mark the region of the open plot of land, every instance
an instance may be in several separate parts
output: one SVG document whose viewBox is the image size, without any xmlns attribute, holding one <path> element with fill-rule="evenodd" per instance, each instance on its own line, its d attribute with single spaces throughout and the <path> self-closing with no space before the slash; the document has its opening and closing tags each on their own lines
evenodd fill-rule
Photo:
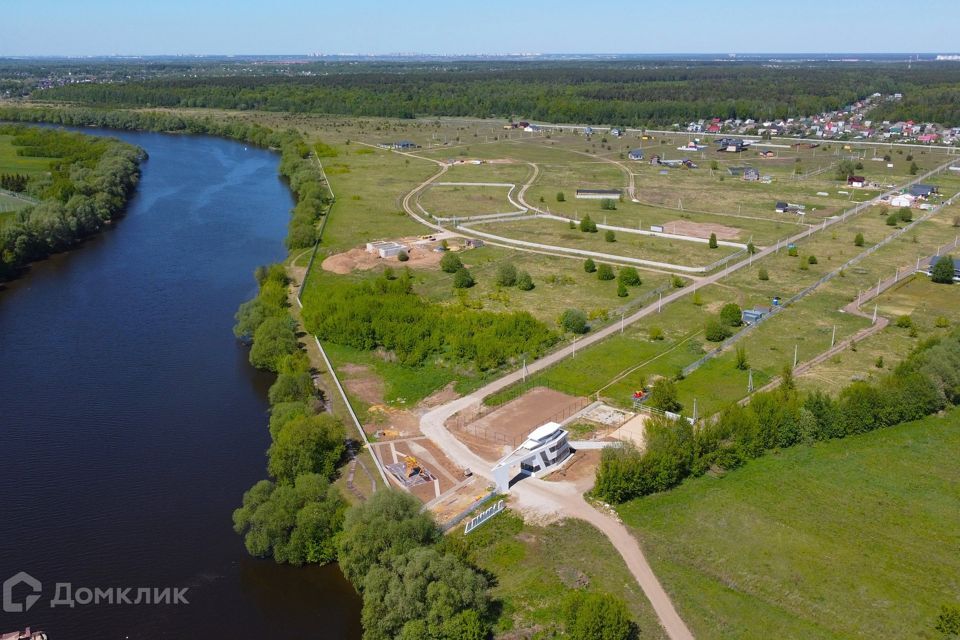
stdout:
<svg viewBox="0 0 960 640">
<path fill-rule="evenodd" d="M 464 537 L 461 529 L 449 534 L 463 544 L 473 563 L 496 576 L 491 592 L 500 613 L 494 629 L 495 637 L 510 640 L 536 637 L 537 632 L 554 627 L 563 616 L 563 602 L 575 590 L 598 591 L 612 594 L 624 601 L 639 630 L 637 640 L 652 640 L 666 637 L 649 602 L 627 569 L 620 555 L 603 535 L 589 524 L 578 520 L 566 520 L 543 527 L 524 522 L 509 508 Z"/>
<path fill-rule="evenodd" d="M 734 247 L 721 246 L 711 250 L 705 243 L 634 234 L 622 231 L 616 235 L 616 242 L 606 242 L 602 228 L 598 233 L 585 233 L 577 229 L 570 229 L 568 224 L 557 220 L 540 218 L 510 220 L 493 223 L 472 223 L 469 228 L 502 237 L 555 246 L 691 267 L 703 267 L 740 250 Z M 602 224 L 602 219 L 594 221 Z"/>
<path fill-rule="evenodd" d="M 438 497 L 464 479 L 463 470 L 458 467 L 426 437 L 408 439 L 371 444 L 371 448 L 382 464 L 392 472 L 387 474 L 395 484 L 407 490 L 425 503 Z M 416 471 L 408 477 L 406 461 L 409 457 L 415 461 Z M 392 476 L 395 470 L 400 479 Z"/>
<path fill-rule="evenodd" d="M 441 184 L 432 186 L 421 195 L 419 201 L 422 208 L 434 216 L 446 218 L 522 211 L 509 201 L 508 196 L 514 187 L 506 186 L 475 185 L 463 183 L 461 184 Z"/>
<path fill-rule="evenodd" d="M 35 175 L 49 172 L 50 163 L 57 158 L 43 157 L 35 157 L 21 156 L 17 154 L 19 148 L 13 144 L 13 136 L 7 135 L 0 135 L 0 173 L 9 173 Z"/>
<path fill-rule="evenodd" d="M 368 271 L 376 268 L 389 266 L 395 268 L 407 266 L 413 268 L 432 268 L 439 264 L 442 254 L 435 250 L 439 243 L 412 237 L 398 239 L 395 241 L 406 247 L 406 253 L 409 259 L 405 262 L 400 262 L 397 256 L 382 258 L 376 253 L 371 253 L 364 247 L 357 247 L 344 252 L 331 255 L 323 260 L 321 265 L 324 270 L 341 275 L 348 274 L 354 271 Z"/>
<path fill-rule="evenodd" d="M 473 182 L 522 184 L 532 175 L 532 168 L 524 162 L 509 160 L 498 161 L 494 160 L 486 160 L 479 164 L 473 164 L 469 162 L 450 165 L 442 180 L 448 182 Z"/>
<path fill-rule="evenodd" d="M 488 245 L 481 248 L 460 253 L 460 257 L 475 279 L 476 285 L 468 290 L 458 290 L 453 287 L 453 276 L 438 269 L 415 270 L 416 291 L 430 300 L 438 302 L 457 302 L 464 301 L 472 307 L 493 311 L 527 311 L 552 326 L 564 310 L 573 306 L 582 308 L 594 318 L 619 318 L 620 314 L 641 304 L 650 304 L 655 298 L 650 297 L 657 288 L 670 285 L 670 277 L 664 273 L 639 270 L 643 282 L 640 287 L 630 287 L 628 298 L 618 298 L 616 281 L 599 281 L 595 273 L 585 273 L 582 258 L 568 258 L 518 251 Z M 531 275 L 535 288 L 529 291 L 522 291 L 515 287 L 499 287 L 496 282 L 498 268 L 505 263 L 513 264 L 519 271 L 525 271 Z"/>
<path fill-rule="evenodd" d="M 709 475 L 687 482 L 675 490 L 630 502 L 618 509 L 625 523 L 633 528 L 654 570 L 697 638 L 934 638 L 933 626 L 940 606 L 960 601 L 960 553 L 960 510 L 955 508 L 960 490 L 960 470 L 953 459 L 960 445 L 960 412 L 840 440 L 793 448 L 749 462 L 747 466 L 718 478 Z"/>
<path fill-rule="evenodd" d="M 538 427 L 550 421 L 561 422 L 589 403 L 586 399 L 568 395 L 543 387 L 537 387 L 498 408 L 479 416 L 476 410 L 483 410 L 482 406 L 467 410 L 461 414 L 453 417 L 449 425 L 460 438 L 479 454 L 494 460 L 522 444 L 527 435 Z"/>
</svg>

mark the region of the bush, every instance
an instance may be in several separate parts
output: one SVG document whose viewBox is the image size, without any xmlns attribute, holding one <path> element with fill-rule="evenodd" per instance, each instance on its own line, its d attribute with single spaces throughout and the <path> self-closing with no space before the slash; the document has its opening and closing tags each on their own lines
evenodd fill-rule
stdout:
<svg viewBox="0 0 960 640">
<path fill-rule="evenodd" d="M 564 192 L 561 191 L 556 193 L 556 201 L 559 202 L 564 202 L 565 200 L 565 196 Z"/>
<path fill-rule="evenodd" d="M 499 286 L 508 287 L 514 286 L 517 282 L 518 275 L 516 267 L 511 263 L 503 263 L 498 266 L 496 278 L 496 282 Z"/>
<path fill-rule="evenodd" d="M 597 233 L 597 226 L 592 220 L 589 215 L 585 215 L 580 221 L 579 226 L 580 231 L 582 232 Z"/>
<path fill-rule="evenodd" d="M 749 241 L 747 244 L 747 248 L 748 254 L 753 255 L 757 252 L 757 250 L 753 242 Z"/>
<path fill-rule="evenodd" d="M 253 344 L 249 354 L 249 362 L 257 368 L 277 372 L 281 358 L 290 354 L 298 349 L 298 342 L 293 329 L 295 323 L 289 315 L 279 317 L 270 317 L 263 321 L 254 333 Z"/>
<path fill-rule="evenodd" d="M 602 199 L 601 202 L 601 209 L 611 211 L 616 209 L 616 201 L 612 199 Z"/>
<path fill-rule="evenodd" d="M 566 597 L 563 608 L 564 616 L 565 638 L 572 640 L 628 640 L 636 636 L 636 628 L 623 601 L 608 593 L 596 592 L 573 591 Z"/>
<path fill-rule="evenodd" d="M 705 336 L 708 341 L 713 342 L 721 342 L 731 335 L 729 328 L 722 323 L 718 318 L 710 318 L 705 325 Z"/>
<path fill-rule="evenodd" d="M 474 286 L 475 282 L 471 274 L 465 267 L 461 267 L 454 275 L 453 286 L 458 289 L 465 289 Z"/>
<path fill-rule="evenodd" d="M 709 248 L 714 249 L 718 248 L 718 244 L 716 235 L 715 233 L 711 233 L 708 243 Z"/>
<path fill-rule="evenodd" d="M 682 288 L 685 286 L 685 282 L 681 276 L 675 275 L 671 275 L 671 286 L 674 288 Z"/>
<path fill-rule="evenodd" d="M 463 267 L 461 259 L 457 254 L 449 252 L 445 252 L 440 261 L 440 266 L 442 271 L 448 273 L 455 273 Z"/>
<path fill-rule="evenodd" d="M 742 310 L 736 303 L 728 303 L 723 306 L 720 312 L 720 321 L 724 324 L 731 327 L 739 327 L 742 323 Z"/>
<path fill-rule="evenodd" d="M 656 326 L 651 326 L 648 331 L 648 336 L 650 340 L 655 341 L 659 341 L 664 339 L 664 332 L 660 327 Z"/>
<path fill-rule="evenodd" d="M 935 321 L 935 327 L 940 328 L 947 328 L 951 325 L 949 319 L 945 316 L 938 316 Z"/>
<path fill-rule="evenodd" d="M 938 258 L 933 265 L 931 272 L 931 278 L 933 282 L 944 284 L 952 284 L 955 270 L 952 256 L 946 255 Z"/>
<path fill-rule="evenodd" d="M 865 240 L 863 234 L 858 232 L 855 237 L 854 241 L 854 245 L 858 247 L 863 247 L 865 243 Z"/>
<path fill-rule="evenodd" d="M 518 274 L 516 283 L 518 288 L 522 291 L 528 291 L 532 290 L 535 286 L 529 273 L 525 271 L 520 271 Z"/>
<path fill-rule="evenodd" d="M 619 281 L 617 289 L 617 296 L 622 298 L 628 296 L 628 291 L 625 284 Z"/>
<path fill-rule="evenodd" d="M 400 251 L 397 256 L 398 261 L 401 262 L 406 262 L 410 260 L 408 253 L 405 251 Z"/>
<path fill-rule="evenodd" d="M 788 255 L 791 257 L 796 257 L 799 255 L 799 251 L 797 247 L 793 246 L 794 247 L 788 247 Z"/>
<path fill-rule="evenodd" d="M 679 401 L 676 385 L 673 381 L 667 378 L 661 378 L 655 384 L 651 392 L 649 402 L 650 406 L 663 411 L 678 413 L 682 410 L 683 406 Z"/>
<path fill-rule="evenodd" d="M 607 230 L 605 233 L 605 241 L 608 242 L 612 243 L 616 241 L 616 237 L 614 231 L 612 230 Z"/>
<path fill-rule="evenodd" d="M 890 213 L 886 219 L 886 225 L 896 227 L 899 221 L 899 216 L 895 213 Z"/>
<path fill-rule="evenodd" d="M 813 255 L 811 255 L 807 257 L 807 261 L 809 265 L 816 265 L 818 262 L 817 258 Z"/>
<path fill-rule="evenodd" d="M 912 214 L 912 210 L 908 207 L 901 207 L 898 211 L 897 215 L 901 221 L 907 223 L 911 222 L 913 218 Z"/>
<path fill-rule="evenodd" d="M 735 365 L 738 370 L 747 370 L 749 367 L 745 346 L 741 345 L 737 345 L 735 352 Z"/>
<path fill-rule="evenodd" d="M 598 279 L 602 281 L 613 280 L 615 276 L 612 267 L 608 264 L 603 263 L 599 265 L 597 273 Z"/>
<path fill-rule="evenodd" d="M 808 260 L 804 258 L 800 261 L 799 266 L 799 270 L 804 271 L 810 270 L 809 269 L 809 264 Z"/>
<path fill-rule="evenodd" d="M 641 286 L 642 281 L 637 270 L 633 267 L 624 267 L 619 270 L 618 278 L 619 282 L 628 286 Z"/>
<path fill-rule="evenodd" d="M 758 279 L 762 281 L 767 281 L 769 280 L 769 276 L 768 271 L 764 268 L 760 268 L 758 272 Z"/>
<path fill-rule="evenodd" d="M 562 314 L 559 321 L 561 328 L 569 332 L 577 334 L 585 334 L 589 329 L 586 315 L 578 309 L 567 309 Z"/>
<path fill-rule="evenodd" d="M 911 164 L 909 170 L 910 175 L 916 175 L 920 169 L 920 167 L 915 163 L 917 162 L 911 162 Z"/>
<path fill-rule="evenodd" d="M 584 272 L 591 273 L 596 272 L 597 268 L 595 263 L 592 258 L 588 258 L 583 262 Z"/>
<path fill-rule="evenodd" d="M 909 329 L 913 326 L 913 322 L 911 316 L 907 315 L 902 315 L 897 318 L 895 323 L 897 327 L 901 328 L 905 328 Z"/>
</svg>

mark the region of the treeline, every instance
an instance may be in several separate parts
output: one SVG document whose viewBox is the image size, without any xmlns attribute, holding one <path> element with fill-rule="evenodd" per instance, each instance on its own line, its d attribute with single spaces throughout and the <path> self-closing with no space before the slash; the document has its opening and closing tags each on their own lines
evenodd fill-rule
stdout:
<svg viewBox="0 0 960 640">
<path fill-rule="evenodd" d="M 594 493 L 603 500 L 616 503 L 674 487 L 688 477 L 701 475 L 711 469 L 728 470 L 736 468 L 770 450 L 862 433 L 924 417 L 960 402 L 960 329 L 945 337 L 931 339 L 921 344 L 893 372 L 874 383 L 857 381 L 844 388 L 835 399 L 820 391 L 803 395 L 795 389 L 790 371 L 786 370 L 780 387 L 773 391 L 755 394 L 748 405 L 727 407 L 716 418 L 694 428 L 687 420 L 651 419 L 646 426 L 646 449 L 643 453 L 631 448 L 608 448 L 603 452 Z"/>
<path fill-rule="evenodd" d="M 28 263 L 70 248 L 99 229 L 122 212 L 140 176 L 139 165 L 146 155 L 142 150 L 114 139 L 97 138 L 63 131 L 7 125 L 0 127 L 0 133 L 11 136 L 20 156 L 51 157 L 49 174 L 26 181 L 21 190 L 43 200 L 39 204 L 22 209 L 0 229 L 0 281 L 12 277 Z M 20 186 L 19 177 L 6 182 L 14 187 Z"/>
<path fill-rule="evenodd" d="M 387 274 L 360 283 L 340 282 L 327 284 L 324 294 L 306 304 L 303 315 L 307 328 L 321 339 L 363 350 L 383 349 L 391 353 L 399 363 L 408 366 L 418 366 L 433 358 L 445 358 L 456 363 L 472 363 L 480 372 L 499 367 L 524 354 L 534 360 L 559 340 L 557 334 L 527 312 L 494 313 L 428 303 L 413 292 L 412 277 L 405 269 L 399 276 Z"/>
<path fill-rule="evenodd" d="M 29 176 L 22 174 L 9 174 L 5 173 L 0 175 L 0 189 L 4 189 L 10 191 L 19 193 L 25 191 L 29 180 Z"/>
<path fill-rule="evenodd" d="M 954 65 L 857 65 L 833 64 L 771 67 L 758 64 L 671 64 L 660 66 L 594 63 L 530 65 L 467 64 L 453 68 L 413 69 L 401 67 L 394 71 L 384 67 L 306 77 L 238 75 L 194 78 L 161 78 L 142 82 L 70 85 L 37 92 L 37 99 L 69 101 L 93 105 L 140 107 L 197 107 L 410 118 L 421 115 L 491 117 L 505 118 L 516 115 L 549 122 L 576 122 L 635 126 L 662 125 L 710 117 L 769 119 L 814 114 L 840 108 L 873 93 L 910 92 L 948 82 L 960 83 L 960 68 Z"/>
<path fill-rule="evenodd" d="M 870 116 L 877 120 L 902 121 L 913 120 L 917 122 L 928 122 L 939 123 L 949 127 L 960 126 L 960 81 L 955 80 L 932 87 L 918 86 L 906 91 L 902 100 L 882 103 Z"/>
<path fill-rule="evenodd" d="M 267 453 L 267 469 L 270 479 L 258 482 L 244 495 L 242 506 L 233 513 L 234 529 L 243 536 L 247 550 L 254 556 L 271 557 L 277 562 L 295 564 L 332 562 L 335 558 L 334 537 L 341 529 L 347 504 L 339 490 L 331 484 L 345 450 L 345 431 L 341 422 L 325 411 L 324 398 L 315 385 L 308 357 L 300 347 L 295 332 L 296 323 L 288 311 L 287 292 L 288 280 L 282 265 L 257 268 L 258 296 L 240 307 L 233 333 L 253 342 L 249 355 L 251 365 L 279 374 L 268 392 L 271 408 L 269 426 L 272 441 Z"/>
<path fill-rule="evenodd" d="M 329 199 L 319 168 L 309 158 L 311 149 L 300 133 L 294 130 L 276 131 L 261 125 L 226 119 L 184 117 L 168 113 L 70 108 L 44 108 L 0 107 L 0 121 L 41 122 L 72 126 L 92 126 L 122 130 L 133 130 L 217 136 L 248 143 L 256 146 L 278 150 L 281 155 L 280 172 L 288 181 L 291 188 L 297 196 L 297 204 L 291 214 L 286 242 L 289 249 L 308 247 L 316 242 L 316 220 L 325 214 Z"/>
</svg>

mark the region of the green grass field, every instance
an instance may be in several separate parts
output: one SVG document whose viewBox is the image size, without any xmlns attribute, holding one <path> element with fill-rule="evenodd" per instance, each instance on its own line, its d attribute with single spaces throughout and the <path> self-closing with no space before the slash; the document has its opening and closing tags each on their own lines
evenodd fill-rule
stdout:
<svg viewBox="0 0 960 640">
<path fill-rule="evenodd" d="M 649 602 L 627 569 L 622 559 L 606 538 L 589 524 L 576 520 L 570 520 L 542 527 L 523 523 L 512 511 L 507 510 L 464 537 L 461 530 L 450 535 L 463 539 L 471 559 L 482 569 L 493 575 L 492 596 L 500 612 L 495 628 L 495 638 L 526 638 L 539 630 L 555 628 L 556 621 L 562 618 L 562 602 L 575 588 L 614 594 L 625 602 L 639 628 L 639 640 L 666 638 Z"/>
<path fill-rule="evenodd" d="M 425 210 L 436 217 L 454 217 L 516 212 L 521 211 L 508 200 L 509 187 L 476 186 L 456 185 L 433 185 L 420 196 L 420 203 Z"/>
<path fill-rule="evenodd" d="M 960 468 L 956 464 L 956 453 L 960 448 L 960 411 L 843 440 L 793 448 L 755 460 L 722 478 L 706 476 L 687 482 L 675 490 L 627 503 L 618 512 L 637 535 L 655 571 L 695 635 L 700 638 L 939 638 L 933 627 L 940 605 L 960 603 L 960 508 Z"/>
<path fill-rule="evenodd" d="M 550 219 L 532 218 L 491 223 L 472 223 L 469 228 L 507 238 L 620 256 L 694 267 L 702 267 L 741 250 L 735 247 L 721 246 L 711 250 L 706 243 L 646 236 L 624 232 L 615 233 L 615 242 L 606 242 L 603 228 L 596 233 L 585 233 L 577 229 L 570 229 L 568 223 Z M 593 221 L 603 224 L 603 217 L 598 215 Z"/>
<path fill-rule="evenodd" d="M 13 143 L 13 137 L 8 135 L 0 135 L 0 173 L 18 173 L 34 175 L 48 172 L 50 164 L 55 158 L 17 156 L 17 148 Z"/>
</svg>

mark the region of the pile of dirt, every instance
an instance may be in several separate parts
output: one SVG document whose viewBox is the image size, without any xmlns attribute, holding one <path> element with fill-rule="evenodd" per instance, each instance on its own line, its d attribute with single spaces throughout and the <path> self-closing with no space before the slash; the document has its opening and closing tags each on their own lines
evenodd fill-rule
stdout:
<svg viewBox="0 0 960 640">
<path fill-rule="evenodd" d="M 327 257 L 320 266 L 326 271 L 342 275 L 357 271 L 366 271 L 382 266 L 421 268 L 432 268 L 438 265 L 443 254 L 435 250 L 439 243 L 413 238 L 403 238 L 395 241 L 409 248 L 407 252 L 409 260 L 402 262 L 396 257 L 380 258 L 378 254 L 366 251 L 365 247 L 357 247 L 344 252 Z"/>
</svg>

